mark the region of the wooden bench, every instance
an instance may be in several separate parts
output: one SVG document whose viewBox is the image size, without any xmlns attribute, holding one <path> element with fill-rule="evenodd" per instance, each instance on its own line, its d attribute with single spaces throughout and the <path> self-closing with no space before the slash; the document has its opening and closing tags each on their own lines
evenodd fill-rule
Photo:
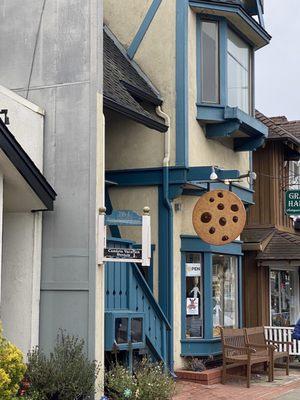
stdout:
<svg viewBox="0 0 300 400">
<path fill-rule="evenodd" d="M 266 363 L 268 367 L 268 379 L 270 383 L 273 377 L 272 348 L 271 346 L 265 345 L 258 346 L 260 351 L 259 351 L 248 344 L 245 329 L 241 329 L 221 328 L 221 335 L 223 355 L 223 360 L 222 383 L 225 384 L 227 377 L 227 369 L 242 366 L 246 366 L 247 372 L 247 388 L 250 388 L 251 372 L 252 366 L 257 364 Z"/>
<path fill-rule="evenodd" d="M 276 360 L 286 358 L 286 375 L 289 375 L 289 364 L 290 360 L 289 353 L 292 343 L 287 341 L 266 340 L 264 327 L 255 327 L 253 328 L 245 328 L 246 340 L 247 345 L 256 350 L 258 356 L 259 354 L 263 355 L 268 353 L 267 347 L 271 349 L 270 356 L 271 354 L 272 370 L 272 381 L 274 378 L 274 365 Z M 278 351 L 278 346 L 281 345 L 284 351 Z"/>
</svg>

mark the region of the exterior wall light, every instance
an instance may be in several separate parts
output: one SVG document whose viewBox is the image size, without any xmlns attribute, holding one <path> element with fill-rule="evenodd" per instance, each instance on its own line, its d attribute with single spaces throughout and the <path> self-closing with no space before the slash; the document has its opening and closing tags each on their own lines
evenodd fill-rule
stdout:
<svg viewBox="0 0 300 400">
<path fill-rule="evenodd" d="M 210 175 L 210 180 L 217 180 L 218 178 L 218 176 L 215 170 L 215 166 L 212 166 L 212 171 Z"/>
</svg>

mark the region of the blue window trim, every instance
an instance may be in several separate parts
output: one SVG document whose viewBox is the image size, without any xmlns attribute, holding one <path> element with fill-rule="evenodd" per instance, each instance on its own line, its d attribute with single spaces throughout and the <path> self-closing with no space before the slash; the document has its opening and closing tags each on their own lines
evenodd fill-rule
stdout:
<svg viewBox="0 0 300 400">
<path fill-rule="evenodd" d="M 242 258 L 241 241 L 235 241 L 230 244 L 223 246 L 213 246 L 205 243 L 196 236 L 188 235 L 181 235 L 181 285 L 182 289 L 181 304 L 181 356 L 202 356 L 217 355 L 221 353 L 221 347 L 220 338 L 213 337 L 212 291 L 212 254 L 223 254 L 237 256 L 238 260 L 238 275 L 237 279 L 238 289 L 238 320 L 239 328 L 243 326 L 242 314 L 243 310 L 242 301 Z M 203 270 L 203 323 L 204 333 L 203 338 L 186 338 L 186 306 L 185 302 L 186 284 L 185 266 L 186 258 L 186 253 L 202 253 Z"/>
<path fill-rule="evenodd" d="M 251 151 L 255 150 L 263 144 L 268 132 L 267 127 L 250 114 L 254 114 L 254 52 L 253 44 L 227 20 L 223 17 L 219 17 L 202 14 L 197 14 L 197 38 L 196 38 L 197 52 L 197 119 L 206 123 L 206 138 L 213 139 L 223 137 L 229 137 L 238 131 L 242 131 L 247 134 L 248 138 L 235 138 L 233 146 L 235 151 Z M 249 113 L 242 112 L 238 107 L 228 107 L 228 82 L 227 69 L 228 59 L 227 48 L 228 30 L 229 28 L 235 31 L 250 47 L 251 54 L 250 67 L 250 98 Z M 203 21 L 210 21 L 218 22 L 219 40 L 219 103 L 208 103 L 202 101 L 201 74 L 201 26 Z"/>
</svg>

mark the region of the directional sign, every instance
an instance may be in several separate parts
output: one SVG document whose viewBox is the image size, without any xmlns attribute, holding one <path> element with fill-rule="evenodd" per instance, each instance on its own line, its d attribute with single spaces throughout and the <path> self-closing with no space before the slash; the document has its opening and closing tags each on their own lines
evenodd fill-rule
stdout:
<svg viewBox="0 0 300 400">
<path fill-rule="evenodd" d="M 124 259 L 137 260 L 142 258 L 142 250 L 135 249 L 115 248 L 108 248 L 104 249 L 104 257 L 114 259 Z"/>
<path fill-rule="evenodd" d="M 287 192 L 286 190 L 285 203 L 285 213 L 288 215 L 300 215 L 300 190 L 288 190 Z"/>
</svg>

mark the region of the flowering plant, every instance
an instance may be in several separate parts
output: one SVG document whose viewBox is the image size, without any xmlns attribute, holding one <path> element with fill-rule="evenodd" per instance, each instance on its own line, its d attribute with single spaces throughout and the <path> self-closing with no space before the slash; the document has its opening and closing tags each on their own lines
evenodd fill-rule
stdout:
<svg viewBox="0 0 300 400">
<path fill-rule="evenodd" d="M 18 348 L 8 341 L 3 337 L 2 327 L 0 323 L 0 400 L 9 400 L 16 395 L 19 389 L 19 385 L 24 375 L 26 368 L 25 364 L 23 362 L 23 354 Z"/>
<path fill-rule="evenodd" d="M 117 363 L 113 365 L 106 375 L 105 382 L 106 391 L 109 399 L 116 400 L 136 399 L 145 400 L 166 400 L 171 399 L 174 392 L 174 382 L 170 375 L 165 370 L 163 364 L 159 363 L 151 363 L 146 357 L 136 366 L 133 374 L 128 371 L 125 367 Z"/>
</svg>

